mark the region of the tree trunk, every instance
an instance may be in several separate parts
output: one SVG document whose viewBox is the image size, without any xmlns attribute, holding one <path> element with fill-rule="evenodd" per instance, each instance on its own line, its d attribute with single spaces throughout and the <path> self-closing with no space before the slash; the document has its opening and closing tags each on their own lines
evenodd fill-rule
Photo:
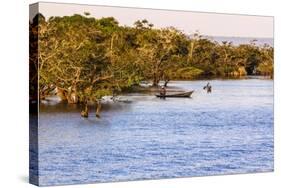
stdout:
<svg viewBox="0 0 281 188">
<path fill-rule="evenodd" d="M 62 101 L 66 101 L 67 99 L 67 92 L 62 89 L 61 89 L 57 87 L 56 90 L 57 90 L 56 94 Z"/>
<path fill-rule="evenodd" d="M 69 104 L 77 104 L 78 102 L 78 97 L 77 92 L 75 87 L 74 89 L 71 87 L 68 92 L 67 95 L 67 100 Z"/>
<path fill-rule="evenodd" d="M 84 105 L 84 110 L 81 111 L 81 116 L 85 118 L 88 118 L 89 111 L 88 110 L 88 102 L 86 101 Z"/>
<path fill-rule="evenodd" d="M 156 72 L 155 74 L 154 72 L 153 77 L 153 85 L 151 86 L 156 87 L 159 85 L 159 81 L 160 81 Z"/>
<path fill-rule="evenodd" d="M 72 104 L 76 104 L 80 101 L 78 100 L 77 87 L 77 81 L 79 80 L 81 72 L 81 68 L 78 68 L 77 73 L 76 71 L 75 79 L 72 83 L 72 84 L 73 85 L 68 88 L 68 92 L 67 97 L 68 103 Z"/>
<path fill-rule="evenodd" d="M 190 49 L 189 50 L 188 57 L 187 61 L 189 61 L 186 63 L 192 64 L 193 55 L 194 45 L 195 41 L 193 39 L 190 44 Z"/>
<path fill-rule="evenodd" d="M 42 87 L 41 88 L 39 91 L 39 100 L 45 100 L 46 97 L 51 95 L 51 92 L 55 90 L 55 86 L 50 85 L 46 85 Z"/>
<path fill-rule="evenodd" d="M 99 118 L 100 118 L 100 113 L 102 105 L 101 105 L 100 101 L 97 100 L 96 105 L 96 117 Z"/>
<path fill-rule="evenodd" d="M 153 87 L 157 87 L 158 85 L 158 81 L 155 79 L 153 79 L 153 84 L 152 85 Z"/>
</svg>

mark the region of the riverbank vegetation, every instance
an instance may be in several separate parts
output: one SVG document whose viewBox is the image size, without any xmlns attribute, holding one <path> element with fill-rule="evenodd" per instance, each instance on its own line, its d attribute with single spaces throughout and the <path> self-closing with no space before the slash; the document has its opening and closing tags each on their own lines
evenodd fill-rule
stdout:
<svg viewBox="0 0 281 188">
<path fill-rule="evenodd" d="M 88 12 L 83 15 L 78 15 L 59 17 L 50 17 L 47 21 L 42 14 L 36 15 L 30 25 L 30 67 L 39 73 L 39 95 L 40 101 L 48 96 L 55 94 L 69 103 L 82 103 L 86 106 L 83 112 L 88 113 L 88 102 L 96 102 L 97 110 L 97 116 L 99 116 L 101 97 L 109 95 L 113 96 L 139 85 L 142 81 L 151 82 L 156 88 L 162 80 L 166 86 L 170 80 L 187 80 L 212 77 L 238 77 L 248 75 L 264 75 L 273 76 L 273 47 L 267 45 L 259 46 L 254 43 L 235 46 L 230 42 L 226 41 L 221 44 L 215 41 L 205 38 L 198 33 L 189 36 L 173 27 L 157 29 L 147 20 L 137 20 L 132 27 L 119 25 L 117 20 L 112 17 L 97 19 L 91 16 Z M 32 77 L 30 82 L 36 82 Z"/>
</svg>

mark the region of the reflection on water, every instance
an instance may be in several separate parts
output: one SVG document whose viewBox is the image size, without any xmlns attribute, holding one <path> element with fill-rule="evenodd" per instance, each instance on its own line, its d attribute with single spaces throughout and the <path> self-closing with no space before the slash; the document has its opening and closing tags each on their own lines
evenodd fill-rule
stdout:
<svg viewBox="0 0 281 188">
<path fill-rule="evenodd" d="M 174 98 L 162 100 L 150 94 L 145 94 L 122 96 L 122 98 L 131 100 L 133 103 L 109 103 L 104 106 L 101 119 L 96 119 L 92 110 L 89 119 L 80 118 L 79 106 L 72 106 L 65 104 L 40 105 L 39 146 L 39 181 L 41 185 L 51 185 L 132 180 L 195 176 L 273 171 L 273 80 L 266 80 L 250 79 L 248 80 L 212 80 L 213 92 L 208 95 L 202 88 L 208 81 L 181 81 L 171 82 L 170 85 L 182 89 L 195 91 L 191 99 L 187 98 Z"/>
</svg>

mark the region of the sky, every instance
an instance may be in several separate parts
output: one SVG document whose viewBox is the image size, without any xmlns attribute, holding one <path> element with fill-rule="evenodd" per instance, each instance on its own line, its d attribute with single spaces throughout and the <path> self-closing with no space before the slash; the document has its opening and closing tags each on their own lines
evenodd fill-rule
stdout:
<svg viewBox="0 0 281 188">
<path fill-rule="evenodd" d="M 117 19 L 120 25 L 132 26 L 135 21 L 138 20 L 146 19 L 151 23 L 153 23 L 155 28 L 162 28 L 172 26 L 182 31 L 187 34 L 191 34 L 198 31 L 203 35 L 214 36 L 239 37 L 266 38 L 273 38 L 274 22 L 274 18 L 269 16 L 257 16 L 243 15 L 210 13 L 198 12 L 163 10 L 136 8 L 113 7 L 107 6 L 99 6 L 75 4 L 49 3 L 41 2 L 39 5 L 39 12 L 43 14 L 47 19 L 51 16 L 70 16 L 74 14 L 82 14 L 85 12 L 89 12 L 94 18 L 113 17 Z M 30 17 L 32 18 L 36 13 L 31 5 Z"/>
</svg>

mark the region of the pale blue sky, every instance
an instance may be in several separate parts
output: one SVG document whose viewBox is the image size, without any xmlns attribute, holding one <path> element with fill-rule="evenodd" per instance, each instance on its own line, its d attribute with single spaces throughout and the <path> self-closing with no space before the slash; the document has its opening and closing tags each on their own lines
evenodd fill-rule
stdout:
<svg viewBox="0 0 281 188">
<path fill-rule="evenodd" d="M 273 38 L 273 27 L 274 21 L 273 17 L 265 16 L 232 15 L 230 14 L 203 13 L 199 12 L 177 11 L 161 10 L 130 8 L 113 7 L 105 6 L 80 5 L 76 4 L 46 3 L 44 2 L 39 4 L 39 10 L 47 19 L 51 16 L 63 16 L 77 14 L 82 14 L 85 12 L 90 12 L 92 17 L 93 16 L 97 18 L 114 16 L 119 21 L 120 25 L 124 25 L 131 26 L 136 20 L 145 19 L 154 24 L 155 27 L 159 28 L 172 26 L 188 34 L 195 32 L 197 29 L 202 35 L 219 36 L 244 37 L 269 38 Z"/>
</svg>

